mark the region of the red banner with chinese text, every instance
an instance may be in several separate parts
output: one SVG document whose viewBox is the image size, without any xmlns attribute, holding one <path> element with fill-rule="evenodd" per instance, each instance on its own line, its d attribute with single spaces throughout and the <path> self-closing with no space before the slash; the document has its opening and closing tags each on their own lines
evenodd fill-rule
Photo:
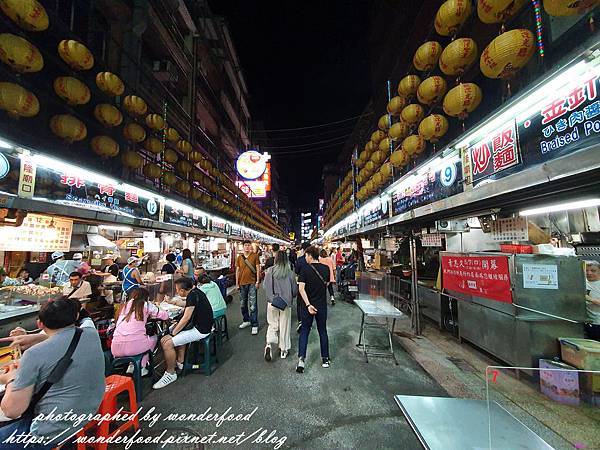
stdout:
<svg viewBox="0 0 600 450">
<path fill-rule="evenodd" d="M 470 256 L 460 255 L 452 256 L 442 256 L 442 284 L 444 289 L 507 303 L 512 303 L 512 299 L 508 261 L 508 256 Z"/>
</svg>

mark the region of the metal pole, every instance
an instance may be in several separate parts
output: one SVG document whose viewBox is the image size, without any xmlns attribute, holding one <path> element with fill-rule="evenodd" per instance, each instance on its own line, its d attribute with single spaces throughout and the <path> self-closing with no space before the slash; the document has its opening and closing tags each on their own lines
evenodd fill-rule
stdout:
<svg viewBox="0 0 600 450">
<path fill-rule="evenodd" d="M 412 316 L 411 318 L 412 330 L 415 335 L 421 335 L 420 314 L 418 294 L 417 258 L 416 253 L 416 243 L 414 235 L 411 230 L 409 240 L 411 268 L 411 290 Z"/>
</svg>

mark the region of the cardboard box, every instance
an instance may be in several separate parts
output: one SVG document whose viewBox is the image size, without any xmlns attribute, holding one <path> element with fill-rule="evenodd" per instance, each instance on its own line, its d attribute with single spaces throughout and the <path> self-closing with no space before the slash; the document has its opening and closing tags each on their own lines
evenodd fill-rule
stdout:
<svg viewBox="0 0 600 450">
<path fill-rule="evenodd" d="M 600 371 L 600 342 L 588 339 L 570 338 L 564 338 L 560 337 L 559 340 L 561 347 L 561 359 L 565 362 L 581 370 L 596 371 Z"/>
<path fill-rule="evenodd" d="M 576 368 L 563 363 L 544 359 L 539 359 L 540 377 L 540 391 L 549 398 L 559 403 L 578 406 L 580 402 L 579 375 Z M 556 369 L 554 370 L 543 370 L 545 369 Z"/>
</svg>

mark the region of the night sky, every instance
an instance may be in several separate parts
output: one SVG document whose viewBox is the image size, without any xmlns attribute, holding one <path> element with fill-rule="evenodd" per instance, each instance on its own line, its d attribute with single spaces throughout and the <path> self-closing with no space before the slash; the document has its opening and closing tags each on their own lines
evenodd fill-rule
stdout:
<svg viewBox="0 0 600 450">
<path fill-rule="evenodd" d="M 369 16 L 373 1 L 362 0 L 332 1 L 231 1 L 215 0 L 210 2 L 214 13 L 224 16 L 228 22 L 250 93 L 250 105 L 254 122 L 261 121 L 268 130 L 307 127 L 343 120 L 361 114 L 371 96 L 369 74 L 368 39 Z M 253 142 L 271 154 L 280 178 L 282 191 L 289 195 L 291 210 L 316 209 L 322 190 L 322 165 L 335 161 L 347 135 L 353 130 L 354 121 L 346 121 L 339 124 L 306 130 L 269 132 L 270 144 L 255 138 Z"/>
</svg>

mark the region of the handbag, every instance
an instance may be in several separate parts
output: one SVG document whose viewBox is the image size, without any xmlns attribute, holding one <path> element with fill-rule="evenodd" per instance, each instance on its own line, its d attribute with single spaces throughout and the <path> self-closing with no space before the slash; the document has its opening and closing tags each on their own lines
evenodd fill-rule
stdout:
<svg viewBox="0 0 600 450">
<path fill-rule="evenodd" d="M 82 332 L 81 328 L 76 327 L 74 335 L 65 354 L 57 363 L 51 372 L 46 381 L 38 392 L 33 395 L 29 405 L 25 412 L 19 418 L 8 421 L 0 422 L 0 428 L 18 421 L 25 421 L 32 422 L 35 417 L 35 413 L 34 411 L 37 404 L 49 390 L 53 384 L 57 383 L 64 375 L 72 362 L 72 356 L 79 342 Z"/>
<path fill-rule="evenodd" d="M 282 311 L 286 309 L 287 306 L 288 308 L 288 303 L 282 297 L 275 294 L 274 286 L 274 282 L 275 280 L 273 275 L 271 272 L 272 282 L 272 286 L 273 298 L 271 302 L 272 306 Z"/>
</svg>

